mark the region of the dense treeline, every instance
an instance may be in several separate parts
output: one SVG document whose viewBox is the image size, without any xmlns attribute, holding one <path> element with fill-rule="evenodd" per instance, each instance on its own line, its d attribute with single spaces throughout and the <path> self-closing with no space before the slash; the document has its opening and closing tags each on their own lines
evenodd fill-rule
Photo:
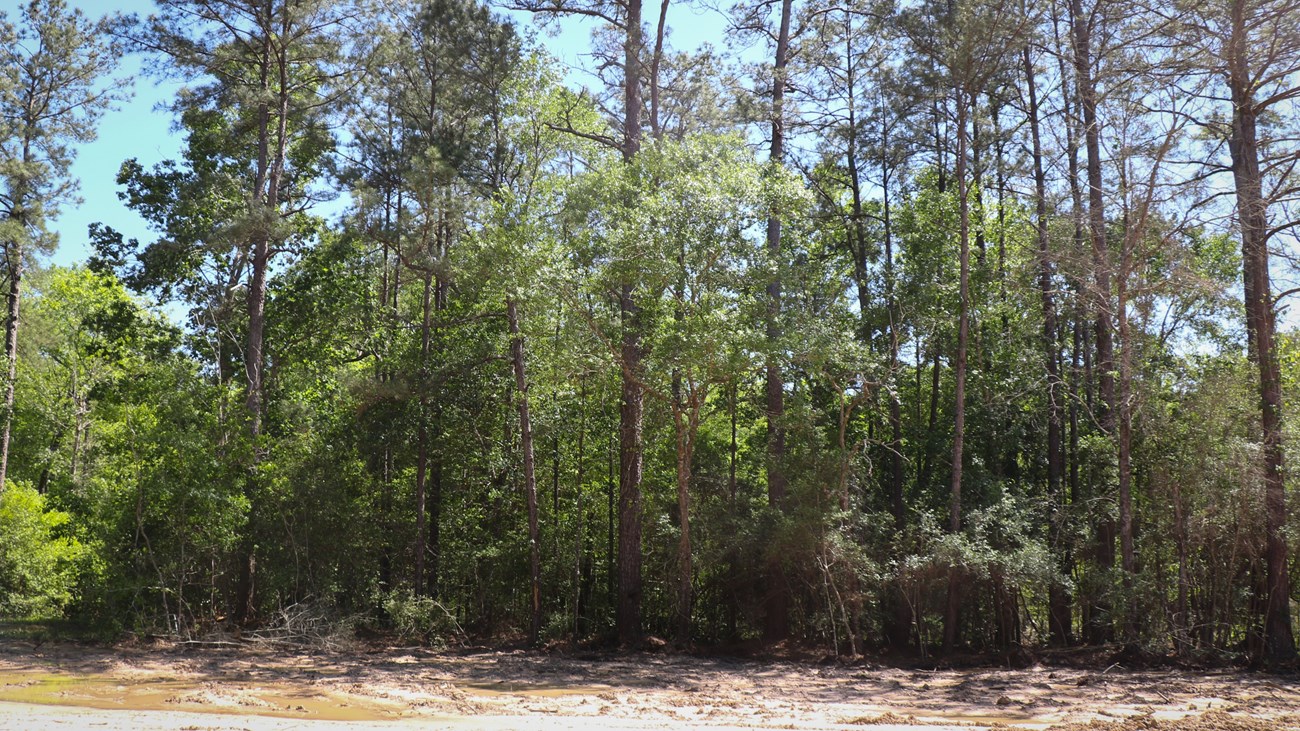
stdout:
<svg viewBox="0 0 1300 731">
<path fill-rule="evenodd" d="M 674 49 L 671 26 L 687 7 L 630 0 L 520 0 L 506 16 L 469 0 L 402 0 L 377 7 L 337 0 L 159 0 L 155 16 L 91 21 L 57 0 L 36 0 L 0 27 L 7 383 L 0 474 L 0 610 L 13 615 L 63 613 L 105 626 L 196 636 L 223 625 L 266 626 L 292 607 L 431 639 L 453 631 L 533 640 L 608 638 L 630 647 L 650 632 L 692 642 L 798 639 L 850 654 L 882 648 L 927 654 L 1118 642 L 1138 650 L 1245 657 L 1277 665 L 1294 660 L 1287 453 L 1293 450 L 1300 342 L 1276 328 L 1294 220 L 1300 7 L 1285 0 L 1118 2 L 775 0 L 725 10 L 732 48 Z M 118 177 L 122 199 L 150 224 L 152 239 L 125 238 L 110 220 L 91 226 L 92 258 L 81 267 L 42 266 L 36 256 L 54 246 L 45 224 L 72 195 L 71 153 L 125 89 L 112 67 L 129 50 L 187 87 L 170 105 L 185 141 L 180 158 L 149 167 L 127 158 Z M 511 17 L 589 27 L 597 86 L 580 90 Z"/>
</svg>

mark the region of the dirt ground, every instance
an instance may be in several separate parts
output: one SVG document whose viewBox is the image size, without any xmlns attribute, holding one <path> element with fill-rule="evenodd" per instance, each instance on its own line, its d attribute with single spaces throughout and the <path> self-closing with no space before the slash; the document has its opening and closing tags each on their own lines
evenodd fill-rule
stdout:
<svg viewBox="0 0 1300 731">
<path fill-rule="evenodd" d="M 1222 671 L 1198 673 L 1178 670 L 1140 671 L 1035 667 L 1024 670 L 987 669 L 930 671 L 859 665 L 820 665 L 652 654 L 610 656 L 492 651 L 440 653 L 412 647 L 342 653 L 311 653 L 284 647 L 199 647 L 176 644 L 108 647 L 0 641 L 0 729 L 153 729 L 278 731 L 290 729 L 476 729 L 685 728 L 918 729 L 1024 728 L 1069 731 L 1227 731 L 1300 730 L 1300 682 L 1295 678 Z"/>
</svg>

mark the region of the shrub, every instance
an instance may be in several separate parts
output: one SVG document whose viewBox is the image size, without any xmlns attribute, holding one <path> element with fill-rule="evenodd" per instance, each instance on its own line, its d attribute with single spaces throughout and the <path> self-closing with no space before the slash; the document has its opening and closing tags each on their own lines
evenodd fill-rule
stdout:
<svg viewBox="0 0 1300 731">
<path fill-rule="evenodd" d="M 400 639 L 405 641 L 418 640 L 423 644 L 441 646 L 446 644 L 448 639 L 458 640 L 464 635 L 453 614 L 439 602 L 427 596 L 418 596 L 406 591 L 393 591 L 383 595 L 383 607 Z"/>
<path fill-rule="evenodd" d="M 83 546 L 74 538 L 63 534 L 63 528 L 70 520 L 66 512 L 46 509 L 44 497 L 27 485 L 11 482 L 0 495 L 0 614 L 12 617 L 49 616 L 60 612 L 73 598 L 72 591 L 76 578 L 76 565 L 85 553 Z"/>
</svg>

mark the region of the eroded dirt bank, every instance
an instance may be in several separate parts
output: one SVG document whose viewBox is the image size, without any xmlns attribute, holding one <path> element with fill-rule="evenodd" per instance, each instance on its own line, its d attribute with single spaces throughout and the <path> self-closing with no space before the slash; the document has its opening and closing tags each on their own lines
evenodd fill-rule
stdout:
<svg viewBox="0 0 1300 731">
<path fill-rule="evenodd" d="M 0 645 L 0 729 L 102 728 L 115 729 L 249 729 L 254 730 L 364 728 L 568 729 L 573 728 L 922 728 L 932 731 L 947 728 L 1185 729 L 1199 731 L 1300 730 L 1300 688 L 1295 679 L 1233 672 L 1089 670 L 1037 667 L 1026 670 L 919 671 L 893 668 L 823 666 L 663 655 L 638 655 L 596 659 L 520 652 L 436 653 L 416 648 L 364 653 L 310 653 L 276 647 L 198 648 L 179 645 L 109 648 L 11 642 Z"/>
</svg>

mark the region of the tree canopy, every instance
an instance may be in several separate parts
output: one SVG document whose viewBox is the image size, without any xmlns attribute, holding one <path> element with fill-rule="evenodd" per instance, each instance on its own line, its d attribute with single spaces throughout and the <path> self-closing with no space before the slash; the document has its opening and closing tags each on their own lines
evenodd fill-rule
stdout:
<svg viewBox="0 0 1300 731">
<path fill-rule="evenodd" d="M 1276 0 L 1158 2 L 1141 12 L 1113 0 L 1031 5 L 983 0 L 904 4 L 786 0 L 716 10 L 733 33 L 727 48 L 674 48 L 673 22 L 691 22 L 688 8 L 639 0 L 523 2 L 496 9 L 474 1 L 162 0 L 149 18 L 89 20 L 57 0 L 34 0 L 0 24 L 0 241 L 9 300 L 4 445 L 0 477 L 0 612 L 51 614 L 193 638 L 231 624 L 254 631 L 283 619 L 286 606 L 432 643 L 464 636 L 637 643 L 652 633 L 685 645 L 791 639 L 842 654 L 983 652 L 1008 657 L 1032 647 L 1119 643 L 1132 651 L 1293 663 L 1293 490 L 1300 342 L 1286 317 L 1293 262 L 1299 7 Z M 48 221 L 76 188 L 69 161 L 125 86 L 110 75 L 126 45 L 185 86 L 168 106 L 185 141 L 178 158 L 147 167 L 123 149 L 118 194 L 152 232 L 136 240 L 110 219 L 91 226 L 88 262 L 47 266 Z M 525 15 L 589 28 L 596 73 L 584 88 L 518 20 Z"/>
</svg>

